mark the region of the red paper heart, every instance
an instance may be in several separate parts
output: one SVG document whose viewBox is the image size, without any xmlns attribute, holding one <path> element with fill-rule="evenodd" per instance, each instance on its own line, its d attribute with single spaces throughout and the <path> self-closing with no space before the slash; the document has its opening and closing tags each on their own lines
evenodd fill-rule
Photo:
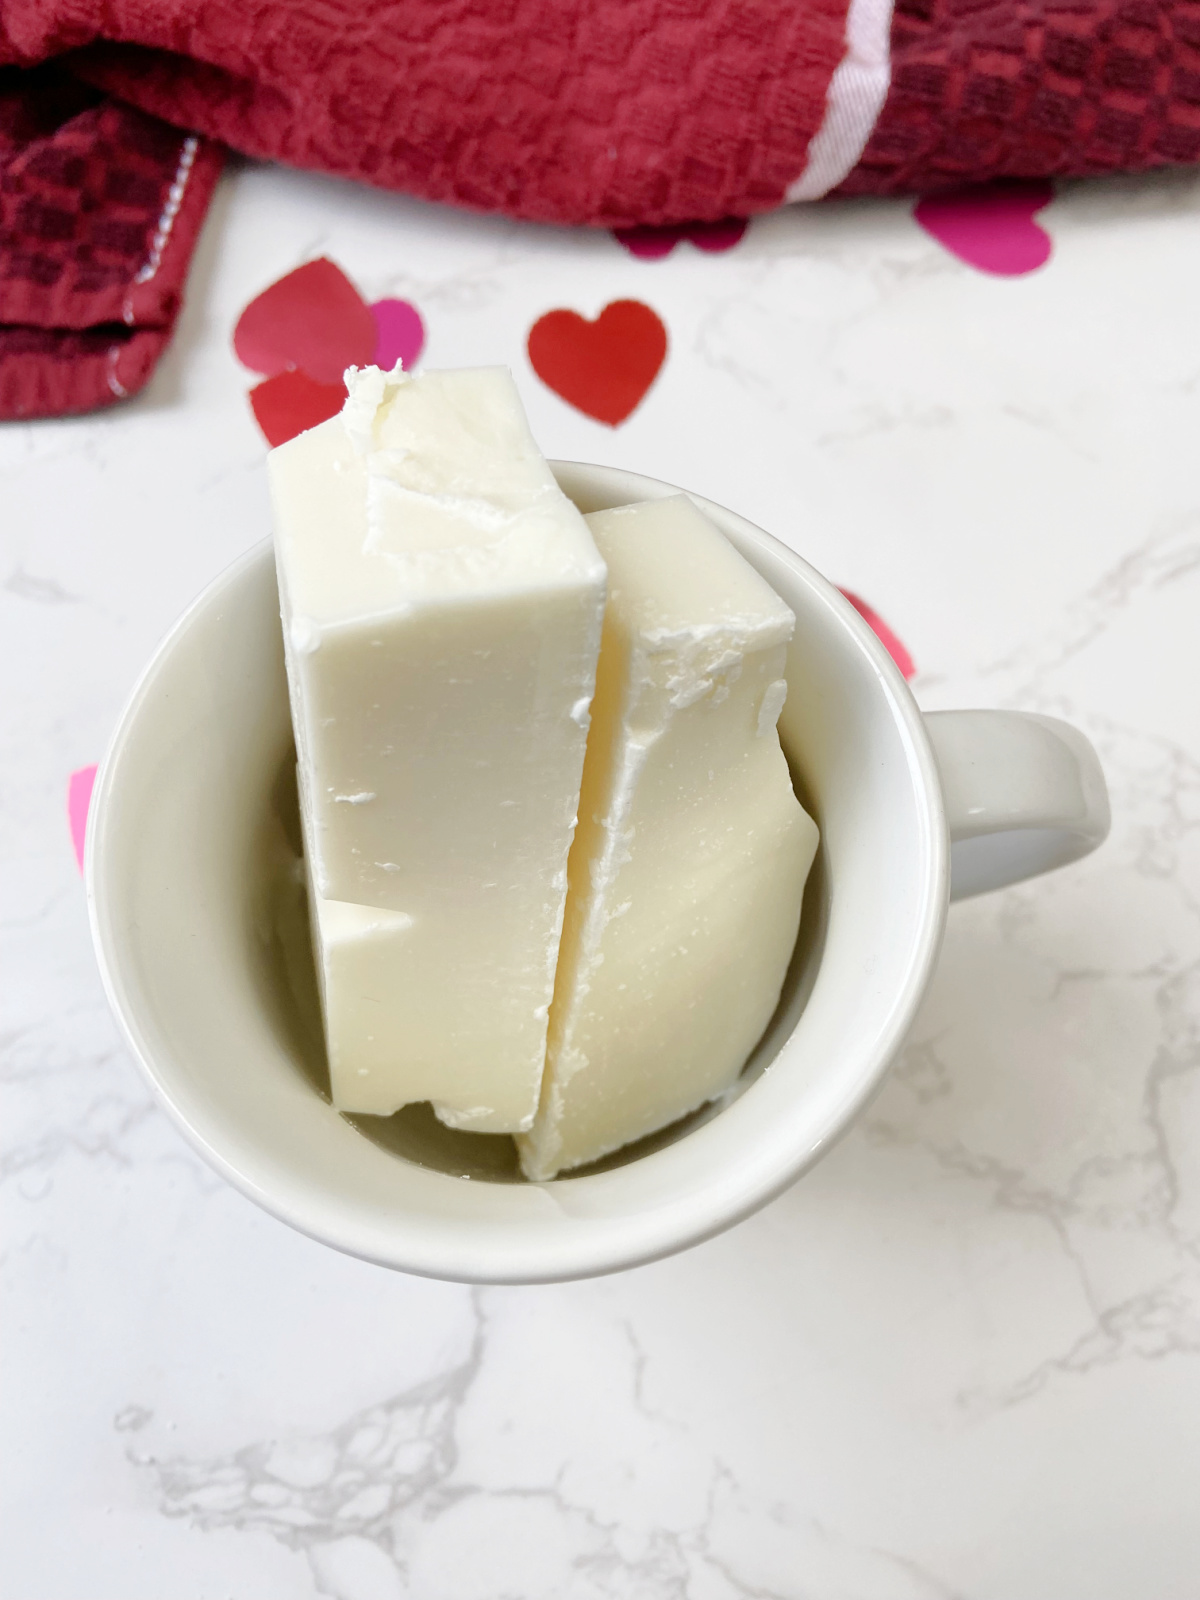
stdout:
<svg viewBox="0 0 1200 1600">
<path fill-rule="evenodd" d="M 726 218 L 716 222 L 696 222 L 666 226 L 640 226 L 613 230 L 615 239 L 634 256 L 643 259 L 659 259 L 669 254 L 679 242 L 686 240 L 707 253 L 723 252 L 734 247 L 744 235 L 748 224 L 744 219 Z"/>
<path fill-rule="evenodd" d="M 1030 273 L 1047 262 L 1053 241 L 1033 217 L 1053 199 L 1053 187 L 1047 180 L 1015 180 L 964 188 L 919 200 L 913 214 L 918 224 L 956 257 L 977 269 L 994 275 L 1013 276 Z"/>
<path fill-rule="evenodd" d="M 653 309 L 633 299 L 611 302 L 593 323 L 572 310 L 558 309 L 546 313 L 535 323 L 528 336 L 528 355 L 535 372 L 550 389 L 588 416 L 614 427 L 628 418 L 646 394 L 662 366 L 667 350 L 667 330 Z"/>
<path fill-rule="evenodd" d="M 237 323 L 233 338 L 235 353 L 246 367 L 269 376 L 298 368 L 320 384 L 340 383 L 345 367 L 372 363 L 379 334 L 373 315 L 345 274 L 331 261 L 321 257 L 302 266 L 270 286 L 246 307 Z"/>
<path fill-rule="evenodd" d="M 885 647 L 906 680 L 915 676 L 916 668 L 912 656 L 899 638 L 873 608 L 851 591 L 842 588 L 841 593 L 870 626 Z"/>
<path fill-rule="evenodd" d="M 290 369 L 268 378 L 250 391 L 250 401 L 259 427 L 272 447 L 283 443 L 337 414 L 347 398 L 344 383 L 328 384 L 318 383 L 304 372 Z"/>
</svg>

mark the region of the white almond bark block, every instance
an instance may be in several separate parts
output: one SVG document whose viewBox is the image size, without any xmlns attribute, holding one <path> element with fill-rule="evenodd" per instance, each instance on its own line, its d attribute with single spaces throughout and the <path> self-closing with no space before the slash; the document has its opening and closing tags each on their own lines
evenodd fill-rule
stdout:
<svg viewBox="0 0 1200 1600">
<path fill-rule="evenodd" d="M 368 369 L 350 376 L 351 395 L 343 414 L 272 451 L 269 460 L 284 637 L 308 859 L 317 903 L 325 900 L 398 915 L 378 941 L 394 951 L 385 1009 L 411 1023 L 389 1034 L 394 1070 L 389 1084 L 380 1064 L 336 1074 L 335 1100 L 341 1109 L 382 1112 L 425 1097 L 491 1132 L 527 1127 L 536 1107 L 604 606 L 605 569 L 582 517 L 560 490 L 532 438 L 511 377 L 502 369 L 428 373 L 412 379 Z M 345 1015 L 340 985 L 371 940 L 345 932 L 353 919 L 334 911 L 314 923 L 337 930 L 322 966 L 328 1020 Z"/>
<path fill-rule="evenodd" d="M 404 912 L 322 899 L 308 877 L 310 927 L 322 1007 L 333 1102 L 339 1109 L 386 1116 L 408 1103 L 430 1100 L 441 1121 L 464 1130 L 493 1133 L 512 1132 L 530 1124 L 544 1057 L 545 1013 L 532 1017 L 518 989 L 497 995 L 492 984 L 497 954 L 489 945 L 489 929 L 450 916 L 418 922 Z M 447 974 L 452 974 L 458 985 L 451 1004 L 447 1005 Z"/>
<path fill-rule="evenodd" d="M 798 931 L 803 889 L 818 843 L 817 827 L 795 798 L 776 726 L 786 693 L 785 656 L 795 616 L 686 496 L 594 514 L 587 519 L 609 571 L 609 597 L 554 999 L 540 1109 L 532 1131 L 518 1139 L 524 1172 L 538 1181 L 594 1159 L 671 1123 L 731 1087 L 776 1007 Z"/>
</svg>

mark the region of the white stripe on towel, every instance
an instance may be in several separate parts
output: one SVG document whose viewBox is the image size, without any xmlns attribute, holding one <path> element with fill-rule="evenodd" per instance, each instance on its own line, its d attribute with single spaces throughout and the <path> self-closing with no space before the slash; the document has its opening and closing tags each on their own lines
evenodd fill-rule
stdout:
<svg viewBox="0 0 1200 1600">
<path fill-rule="evenodd" d="M 890 83 L 890 37 L 893 0 L 850 0 L 846 24 L 846 51 L 828 86 L 824 119 L 808 148 L 805 170 L 786 190 L 787 201 L 807 201 L 819 199 L 844 180 L 860 159 L 884 105 Z"/>
</svg>

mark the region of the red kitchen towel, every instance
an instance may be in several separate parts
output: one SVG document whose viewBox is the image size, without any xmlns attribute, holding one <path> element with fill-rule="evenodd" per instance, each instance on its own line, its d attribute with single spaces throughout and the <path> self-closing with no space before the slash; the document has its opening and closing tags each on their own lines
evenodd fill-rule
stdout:
<svg viewBox="0 0 1200 1600">
<path fill-rule="evenodd" d="M 889 47 L 890 92 L 854 169 L 848 173 L 840 192 L 860 195 L 931 190 L 998 177 L 1084 176 L 1200 161 L 1200 0 L 896 0 Z"/>
<path fill-rule="evenodd" d="M 1200 160 L 1200 0 L 894 0 L 846 0 L 174 0 L 0 0 L 0 280 L 0 415 L 30 415 L 103 403 L 142 382 L 169 334 L 184 268 L 219 162 L 214 144 L 454 204 L 548 222 L 618 227 L 751 216 L 789 200 L 932 189 L 997 177 L 1039 177 L 1134 169 Z"/>
<path fill-rule="evenodd" d="M 111 99 L 51 66 L 26 73 L 0 72 L 0 417 L 19 418 L 85 411 L 132 394 L 144 384 L 170 337 L 193 247 L 222 160 L 221 148 Z"/>
</svg>

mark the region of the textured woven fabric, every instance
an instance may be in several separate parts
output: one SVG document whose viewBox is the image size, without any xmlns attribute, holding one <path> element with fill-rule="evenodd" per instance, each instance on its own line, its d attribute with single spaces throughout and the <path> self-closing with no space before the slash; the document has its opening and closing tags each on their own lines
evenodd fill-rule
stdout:
<svg viewBox="0 0 1200 1600">
<path fill-rule="evenodd" d="M 779 205 L 824 114 L 826 88 L 843 50 L 847 0 L 501 0 L 79 0 L 4 0 L 0 5 L 0 60 L 27 61 L 72 49 L 71 69 L 128 102 L 246 152 L 470 207 L 554 222 L 605 225 L 660 224 L 749 214 Z"/>
<path fill-rule="evenodd" d="M 860 162 L 838 192 L 848 195 L 930 190 L 998 177 L 1094 174 L 1200 161 L 1200 0 L 949 0 L 897 0 L 892 29 L 890 94 Z"/>
<path fill-rule="evenodd" d="M 86 410 L 135 392 L 144 384 L 167 341 L 178 311 L 184 275 L 221 161 L 219 148 L 186 136 L 135 109 L 115 103 L 50 67 L 31 73 L 0 72 L 0 417 L 25 417 Z"/>
<path fill-rule="evenodd" d="M 1200 160 L 1200 0 L 897 0 L 888 43 L 885 0 L 749 0 L 0 0 L 0 416 L 79 410 L 135 392 L 170 336 L 186 265 L 220 163 L 218 145 L 467 207 L 556 223 L 661 227 L 747 216 L 780 205 L 789 192 L 815 199 L 863 152 L 836 193 L 925 191 L 993 178 L 1094 173 Z"/>
</svg>

